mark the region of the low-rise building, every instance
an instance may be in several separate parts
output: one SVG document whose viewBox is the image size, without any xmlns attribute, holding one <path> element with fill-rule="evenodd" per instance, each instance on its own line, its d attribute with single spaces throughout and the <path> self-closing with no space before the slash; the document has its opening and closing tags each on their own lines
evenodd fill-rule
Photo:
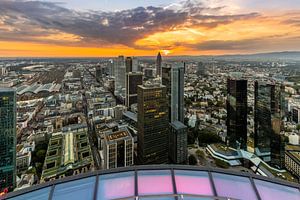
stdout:
<svg viewBox="0 0 300 200">
<path fill-rule="evenodd" d="M 127 128 L 122 128 L 119 130 L 114 132 L 111 130 L 105 132 L 104 141 L 104 164 L 106 169 L 108 169 L 120 167 L 125 167 L 133 165 L 134 143 L 133 137 L 131 135 Z"/>
<path fill-rule="evenodd" d="M 300 146 L 298 145 L 288 145 L 286 146 L 285 155 L 285 168 L 288 170 L 297 177 L 298 177 L 298 180 L 300 180 Z"/>
<path fill-rule="evenodd" d="M 94 163 L 89 142 L 87 134 L 87 128 L 83 128 L 64 130 L 61 132 L 54 133 L 50 139 L 41 177 L 41 182 L 44 182 L 57 179 L 90 171 L 94 169 Z"/>
</svg>

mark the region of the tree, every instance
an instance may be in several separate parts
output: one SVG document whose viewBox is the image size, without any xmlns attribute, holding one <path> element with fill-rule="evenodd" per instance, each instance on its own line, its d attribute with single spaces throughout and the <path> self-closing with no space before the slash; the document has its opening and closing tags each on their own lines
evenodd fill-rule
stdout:
<svg viewBox="0 0 300 200">
<path fill-rule="evenodd" d="M 46 150 L 42 149 L 41 149 L 37 151 L 36 155 L 39 161 L 43 160 L 45 156 L 46 152 Z"/>
<path fill-rule="evenodd" d="M 299 132 L 300 128 L 300 124 L 297 124 L 296 128 Z"/>
<path fill-rule="evenodd" d="M 205 157 L 205 156 L 204 152 L 198 149 L 196 152 L 197 156 L 200 158 L 204 159 Z"/>
<path fill-rule="evenodd" d="M 195 156 L 194 155 L 190 155 L 189 158 L 189 165 L 196 165 L 197 164 L 197 160 Z"/>
</svg>

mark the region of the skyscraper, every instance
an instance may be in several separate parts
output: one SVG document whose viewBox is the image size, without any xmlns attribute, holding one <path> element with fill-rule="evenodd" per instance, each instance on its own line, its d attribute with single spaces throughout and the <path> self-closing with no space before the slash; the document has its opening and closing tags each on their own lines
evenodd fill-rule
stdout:
<svg viewBox="0 0 300 200">
<path fill-rule="evenodd" d="M 138 148 L 137 148 L 139 163 L 142 164 L 159 164 L 168 162 L 168 143 L 169 131 L 168 112 L 166 94 L 166 87 L 162 85 L 156 84 L 147 84 L 142 85 L 138 86 Z"/>
<path fill-rule="evenodd" d="M 205 73 L 205 66 L 202 62 L 198 62 L 197 68 L 196 72 L 198 76 L 201 76 L 205 75 L 206 71 Z"/>
<path fill-rule="evenodd" d="M 130 72 L 126 74 L 126 99 L 125 104 L 129 109 L 131 105 L 137 103 L 137 89 L 138 85 L 142 85 L 143 83 L 143 73 L 141 72 Z"/>
<path fill-rule="evenodd" d="M 179 121 L 183 123 L 184 123 L 184 64 L 182 63 L 176 64 L 176 65 L 172 67 L 171 72 L 171 122 L 175 121 Z"/>
<path fill-rule="evenodd" d="M 156 75 L 160 77 L 161 77 L 162 63 L 162 57 L 160 53 L 160 51 L 157 56 L 156 63 Z"/>
<path fill-rule="evenodd" d="M 227 122 L 226 120 L 227 128 L 227 134 L 226 141 L 229 146 L 238 149 L 242 149 L 246 150 L 247 146 L 247 80 L 240 80 L 232 78 L 227 79 Z"/>
<path fill-rule="evenodd" d="M 133 59 L 130 57 L 126 57 L 125 63 L 126 69 L 126 73 L 132 72 L 133 68 Z"/>
<path fill-rule="evenodd" d="M 166 97 L 167 99 L 169 120 L 171 123 L 171 65 L 170 65 L 167 64 L 162 67 L 162 85 L 166 86 Z"/>
<path fill-rule="evenodd" d="M 15 186 L 16 182 L 16 94 L 14 90 L 6 88 L 7 89 L 1 88 L 0 91 L 0 192 L 5 189 L 12 191 Z"/>
<path fill-rule="evenodd" d="M 255 81 L 255 117 L 254 119 L 255 125 L 254 144 L 256 156 L 257 155 L 261 157 L 266 161 L 271 161 L 271 165 L 281 168 L 283 168 L 284 164 L 284 136 L 280 134 L 283 125 L 282 120 L 284 113 L 284 97 L 283 95 L 284 87 L 279 84 L 260 82 Z"/>
<path fill-rule="evenodd" d="M 272 122 L 272 131 L 273 131 L 271 139 L 271 160 L 270 164 L 275 167 L 280 168 L 284 168 L 284 164 L 285 144 L 285 138 L 284 134 L 280 134 L 283 129 L 283 120 L 285 113 L 285 100 L 284 93 L 285 89 L 284 85 L 280 83 L 276 83 L 275 85 L 274 92 L 274 105 L 272 113 L 273 114 L 271 124 Z"/>
<path fill-rule="evenodd" d="M 275 92 L 275 85 L 263 82 L 255 81 L 255 93 L 254 116 L 254 142 L 255 154 L 260 157 L 266 161 L 270 161 L 271 141 L 271 137 L 273 133 L 272 120 L 274 116 L 275 112 L 275 100 L 276 102 L 275 96 L 274 90 Z"/>
<path fill-rule="evenodd" d="M 169 147 L 169 156 L 172 163 L 179 164 L 186 164 L 187 162 L 188 153 L 187 140 L 187 128 L 182 122 L 178 121 L 172 121 L 174 122 L 170 123 L 170 128 Z"/>
<path fill-rule="evenodd" d="M 139 67 L 139 62 L 137 57 L 132 57 L 132 71 L 135 72 L 141 71 Z"/>
<path fill-rule="evenodd" d="M 125 88 L 126 70 L 124 56 L 120 56 L 114 61 L 116 62 L 115 67 L 115 95 L 120 96 L 125 98 Z"/>
</svg>

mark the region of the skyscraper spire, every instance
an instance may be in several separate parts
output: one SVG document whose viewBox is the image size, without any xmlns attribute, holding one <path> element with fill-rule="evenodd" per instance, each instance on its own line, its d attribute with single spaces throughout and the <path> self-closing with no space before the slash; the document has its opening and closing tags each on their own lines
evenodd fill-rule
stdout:
<svg viewBox="0 0 300 200">
<path fill-rule="evenodd" d="M 160 77 L 161 77 L 162 62 L 162 57 L 160 53 L 160 51 L 157 56 L 156 63 L 156 75 Z"/>
</svg>

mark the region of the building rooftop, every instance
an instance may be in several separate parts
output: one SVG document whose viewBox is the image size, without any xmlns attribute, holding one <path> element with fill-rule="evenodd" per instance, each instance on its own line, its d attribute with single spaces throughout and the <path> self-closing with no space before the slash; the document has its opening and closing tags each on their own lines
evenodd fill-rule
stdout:
<svg viewBox="0 0 300 200">
<path fill-rule="evenodd" d="M 108 133 L 108 135 L 106 132 L 106 137 L 107 141 L 117 140 L 120 139 L 125 138 L 130 135 L 129 134 L 127 131 L 121 130 L 122 131 L 117 131 L 112 133 Z"/>
<path fill-rule="evenodd" d="M 187 128 L 182 122 L 178 121 L 175 121 L 170 124 L 176 129 L 180 129 Z"/>
<path fill-rule="evenodd" d="M 147 166 L 139 166 L 124 168 L 119 168 L 108 170 L 95 171 L 49 182 L 8 194 L 4 199 L 19 200 L 23 199 L 30 200 L 38 199 L 39 200 L 62 200 L 66 199 L 79 200 L 83 199 L 88 200 L 97 199 L 101 200 L 112 199 L 139 199 L 152 200 L 156 199 L 165 200 L 173 199 L 182 200 L 238 200 L 280 200 L 284 199 L 293 200 L 299 200 L 300 194 L 300 185 L 278 180 L 250 174 L 219 169 L 207 168 L 203 168 L 198 166 L 162 165 Z"/>
<path fill-rule="evenodd" d="M 0 92 L 15 92 L 15 89 L 11 88 L 1 88 L 0 86 Z"/>
<path fill-rule="evenodd" d="M 43 169 L 41 180 L 46 180 L 54 178 L 65 173 L 70 169 L 75 170 L 82 167 L 93 163 L 92 155 L 87 136 L 87 131 L 84 129 L 80 130 L 71 132 L 62 132 L 54 133 L 50 139 L 46 156 L 44 164 Z"/>
</svg>

